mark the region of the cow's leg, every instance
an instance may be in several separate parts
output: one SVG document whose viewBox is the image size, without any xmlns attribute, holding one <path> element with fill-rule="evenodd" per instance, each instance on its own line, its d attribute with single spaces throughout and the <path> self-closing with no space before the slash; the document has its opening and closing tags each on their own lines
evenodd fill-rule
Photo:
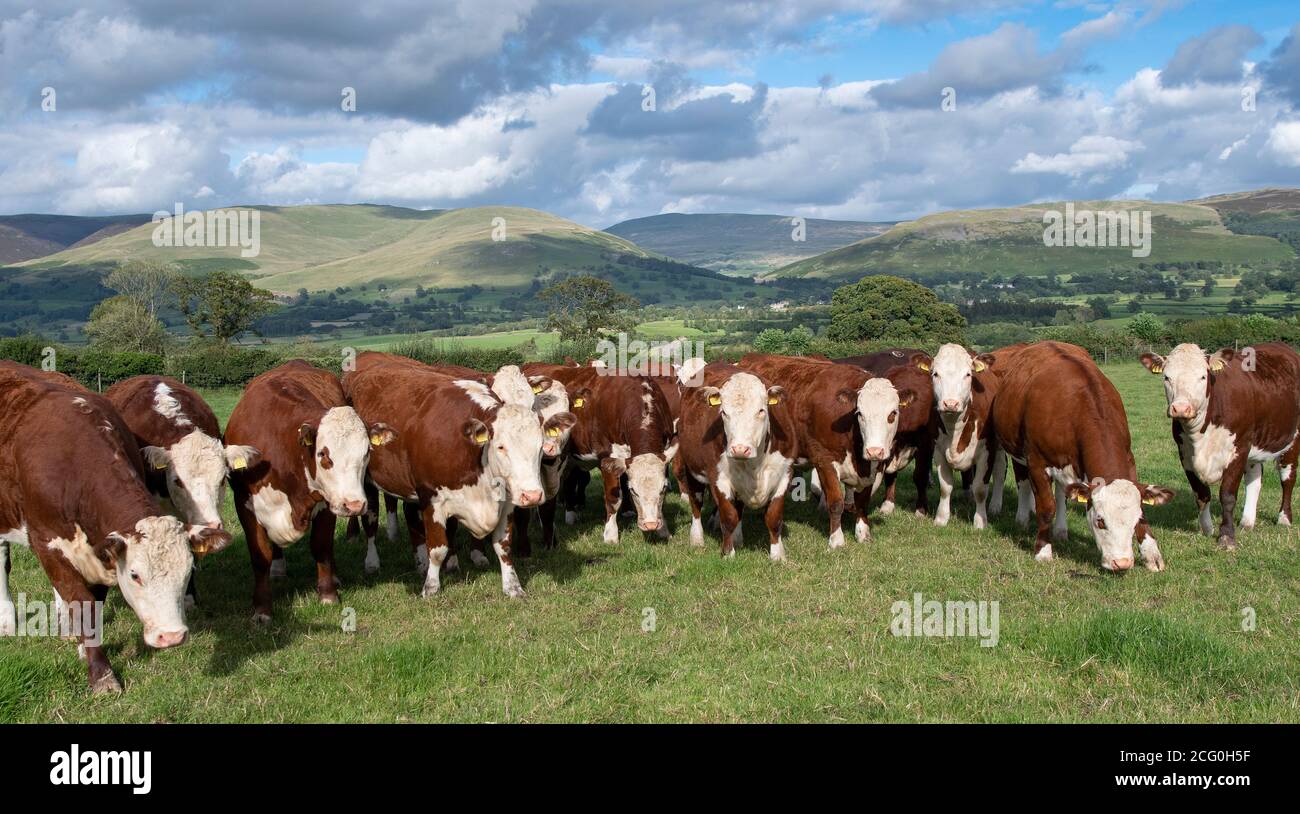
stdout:
<svg viewBox="0 0 1300 814">
<path fill-rule="evenodd" d="M 1185 470 L 1185 474 L 1197 501 L 1199 525 L 1202 533 L 1208 536 L 1213 536 L 1214 532 L 1211 510 L 1212 495 L 1209 486 L 1203 482 L 1191 467 L 1187 466 Z"/>
<path fill-rule="evenodd" d="M 578 466 L 572 465 L 562 482 L 561 493 L 565 506 L 565 525 L 572 525 L 576 523 L 578 513 L 585 504 L 585 494 L 591 479 L 590 473 Z"/>
<path fill-rule="evenodd" d="M 622 480 L 621 473 L 612 472 L 610 467 L 602 466 L 601 473 L 604 491 L 604 503 L 606 515 L 606 520 L 603 533 L 603 541 L 608 544 L 615 544 L 619 543 L 618 513 L 622 500 Z"/>
<path fill-rule="evenodd" d="M 81 614 L 82 625 L 79 630 L 79 654 L 87 663 L 89 685 L 94 695 L 122 693 L 122 686 L 113 671 L 102 646 L 103 626 L 104 622 L 103 613 L 108 587 L 100 585 L 88 585 L 81 580 L 72 580 L 67 600 L 71 607 Z M 91 621 L 97 629 L 86 629 Z"/>
<path fill-rule="evenodd" d="M 870 503 L 872 492 L 871 480 L 854 494 L 854 507 L 856 519 L 855 526 L 855 538 L 857 542 L 865 544 L 871 541 L 871 535 L 869 519 Z"/>
<path fill-rule="evenodd" d="M 500 566 L 503 593 L 507 596 L 514 598 L 523 598 L 525 593 L 513 564 L 511 534 L 512 530 L 514 513 L 507 509 L 502 512 L 502 517 L 493 533 L 493 548 L 497 555 Z"/>
<path fill-rule="evenodd" d="M 386 535 L 389 542 L 397 542 L 399 535 L 398 508 L 399 501 L 397 497 L 388 494 L 384 494 L 385 515 L 386 521 Z"/>
<path fill-rule="evenodd" d="M 819 509 L 825 510 L 827 505 L 824 491 L 822 487 L 820 476 L 817 470 L 812 468 L 809 478 L 809 487 L 810 493 L 817 496 Z"/>
<path fill-rule="evenodd" d="M 1028 528 L 1031 514 L 1034 510 L 1034 494 L 1028 468 L 1017 462 L 1013 462 L 1014 475 L 1017 485 L 1017 506 L 1016 523 L 1022 528 Z"/>
<path fill-rule="evenodd" d="M 1240 527 L 1244 530 L 1253 529 L 1256 521 L 1257 505 L 1262 485 L 1263 465 L 1259 462 L 1249 462 L 1246 467 L 1245 476 L 1245 497 L 1240 518 Z"/>
<path fill-rule="evenodd" d="M 988 513 L 987 504 L 989 489 L 989 482 L 991 471 L 991 458 L 989 450 L 985 443 L 979 441 L 979 447 L 976 452 L 976 460 L 971 481 L 971 492 L 974 503 L 973 528 L 978 529 L 984 529 L 988 523 Z"/>
<path fill-rule="evenodd" d="M 918 446 L 913 463 L 913 482 L 916 495 L 914 507 L 914 513 L 919 517 L 926 517 L 928 510 L 928 492 L 930 484 L 930 475 L 933 464 L 934 452 L 934 447 L 932 443 L 922 443 Z"/>
<path fill-rule="evenodd" d="M 0 636 L 16 636 L 17 626 L 16 608 L 12 600 L 9 584 L 10 575 L 12 568 L 10 558 L 10 541 L 0 538 Z"/>
<path fill-rule="evenodd" d="M 1054 486 L 1055 511 L 1052 532 L 1052 541 L 1057 542 L 1065 542 L 1068 538 L 1068 521 L 1067 510 L 1066 487 L 1060 480 L 1056 480 Z"/>
<path fill-rule="evenodd" d="M 278 546 L 274 546 L 272 553 L 272 561 L 270 569 L 270 577 L 273 579 L 281 579 L 287 577 L 287 564 L 283 549 Z"/>
<path fill-rule="evenodd" d="M 680 494 L 687 504 L 692 517 L 689 538 L 690 545 L 696 547 L 703 547 L 704 541 L 702 517 L 702 496 L 703 492 L 698 483 L 687 470 L 680 454 L 673 461 L 674 472 Z"/>
<path fill-rule="evenodd" d="M 1220 484 L 1219 496 L 1222 509 L 1222 517 L 1218 542 L 1221 549 L 1234 550 L 1237 546 L 1234 518 L 1237 500 L 1237 491 L 1243 476 L 1246 465 L 1247 449 L 1238 449 L 1234 458 L 1225 469 Z"/>
<path fill-rule="evenodd" d="M 1032 486 L 1035 511 L 1037 518 L 1037 532 L 1035 542 L 1035 559 L 1041 561 L 1049 561 L 1053 558 L 1052 543 L 1052 530 L 1057 506 L 1053 495 L 1054 483 L 1047 473 L 1043 462 L 1030 459 L 1028 466 L 1030 482 Z"/>
<path fill-rule="evenodd" d="M 1145 567 L 1152 571 L 1158 572 L 1164 570 L 1166 566 L 1155 539 L 1144 516 L 1139 521 L 1135 530 L 1135 536 L 1140 541 L 1139 550 Z"/>
<path fill-rule="evenodd" d="M 786 556 L 782 536 L 785 493 L 783 492 L 773 497 L 766 509 L 764 517 L 766 527 L 769 533 L 769 555 L 771 560 L 775 562 L 786 562 Z"/>
<path fill-rule="evenodd" d="M 469 556 L 471 561 L 476 567 L 485 568 L 490 565 L 490 561 L 486 554 L 487 543 L 482 539 L 476 539 L 471 536 L 469 543 Z M 449 517 L 446 525 L 449 543 L 455 551 L 455 539 L 459 521 L 455 516 Z"/>
<path fill-rule="evenodd" d="M 722 494 L 716 486 L 711 486 L 710 490 L 718 509 L 719 520 L 721 528 L 721 555 L 726 558 L 734 557 L 736 543 L 739 538 L 737 532 L 740 520 L 740 513 L 734 502 Z"/>
<path fill-rule="evenodd" d="M 407 525 L 409 538 L 417 570 L 421 573 L 425 573 L 428 568 L 428 561 L 425 529 L 418 503 L 403 500 L 403 512 Z M 452 563 L 448 563 L 448 570 L 454 570 Z"/>
<path fill-rule="evenodd" d="M 434 519 L 431 503 L 420 512 L 423 531 L 422 536 L 427 548 L 427 568 L 421 596 L 428 598 L 440 591 L 440 576 L 443 564 L 448 558 L 450 546 L 446 527 Z"/>
<path fill-rule="evenodd" d="M 539 523 L 542 531 L 542 547 L 547 550 L 556 548 L 555 523 L 555 518 L 559 500 L 558 495 L 546 501 L 538 508 Z"/>
<path fill-rule="evenodd" d="M 1005 482 L 1007 457 L 1000 446 L 994 446 L 993 461 L 990 478 L 987 516 L 992 517 L 996 516 L 1001 512 L 1005 489 Z"/>
<path fill-rule="evenodd" d="M 367 502 L 367 510 L 360 522 L 364 529 L 367 549 L 364 560 L 363 567 L 366 574 L 374 574 L 380 571 L 380 560 L 376 543 L 379 514 L 379 492 L 376 486 L 371 482 L 367 481 L 365 485 L 365 491 Z M 352 521 L 357 518 L 349 518 L 349 529 Z"/>
<path fill-rule="evenodd" d="M 253 592 L 253 622 L 261 624 L 270 623 L 272 611 L 272 595 L 270 585 L 270 572 L 276 547 L 272 544 L 266 531 L 257 520 L 254 512 L 249 507 L 246 493 L 240 494 L 243 490 L 236 487 L 232 490 L 234 494 L 236 512 L 245 536 L 247 546 L 249 550 L 254 583 Z"/>
<path fill-rule="evenodd" d="M 196 575 L 200 564 L 196 561 L 187 582 L 186 590 L 183 601 L 185 611 L 193 610 L 197 605 Z"/>
<path fill-rule="evenodd" d="M 934 521 L 934 525 L 943 527 L 948 524 L 951 512 L 951 500 L 954 484 L 953 471 L 945 456 L 939 456 L 938 463 L 939 483 L 940 493 Z"/>
<path fill-rule="evenodd" d="M 896 472 L 883 471 L 879 479 L 879 485 L 883 487 L 884 495 L 880 509 L 881 515 L 886 516 L 890 515 L 895 508 L 896 488 L 898 473 Z"/>
<path fill-rule="evenodd" d="M 1292 522 L 1292 497 L 1297 475 L 1297 457 L 1300 457 L 1300 444 L 1293 444 L 1291 449 L 1279 459 L 1278 464 L 1282 490 L 1281 503 L 1277 523 L 1282 526 L 1290 526 Z"/>
<path fill-rule="evenodd" d="M 531 557 L 531 544 L 528 534 L 528 528 L 531 517 L 531 512 L 530 508 L 514 507 L 512 513 L 510 533 L 510 547 L 513 555 L 522 558 Z"/>
<path fill-rule="evenodd" d="M 338 591 L 339 580 L 336 575 L 334 556 L 334 539 L 336 528 L 336 517 L 327 508 L 318 512 L 312 520 L 310 543 L 312 554 L 317 566 L 317 589 L 319 601 L 324 604 L 337 604 L 339 600 Z"/>
<path fill-rule="evenodd" d="M 837 472 L 833 464 L 827 460 L 816 465 L 826 504 L 829 522 L 829 545 L 831 549 L 842 548 L 845 544 L 844 534 L 841 525 L 845 494 Z"/>
</svg>

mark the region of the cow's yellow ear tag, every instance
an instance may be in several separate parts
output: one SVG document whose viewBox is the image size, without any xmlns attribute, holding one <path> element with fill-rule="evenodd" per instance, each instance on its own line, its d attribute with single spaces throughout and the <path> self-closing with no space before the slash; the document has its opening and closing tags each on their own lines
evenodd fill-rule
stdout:
<svg viewBox="0 0 1300 814">
<path fill-rule="evenodd" d="M 552 427 L 547 430 L 546 435 L 553 438 L 560 436 L 560 431 L 557 427 Z"/>
<path fill-rule="evenodd" d="M 1215 358 L 1210 361 L 1209 366 L 1212 371 L 1218 372 L 1223 370 L 1225 366 L 1224 361 L 1221 359 Z"/>
<path fill-rule="evenodd" d="M 531 391 L 535 394 L 540 394 L 543 389 L 540 385 L 534 384 Z"/>
<path fill-rule="evenodd" d="M 474 439 L 477 443 L 482 444 L 486 443 L 489 439 L 489 433 L 485 430 L 480 430 L 475 434 Z"/>
<path fill-rule="evenodd" d="M 244 458 L 237 458 L 233 463 L 233 469 L 238 470 L 242 470 L 247 468 L 247 460 Z"/>
<path fill-rule="evenodd" d="M 770 405 L 775 405 L 780 403 L 780 399 L 774 396 L 769 396 L 767 403 Z"/>
<path fill-rule="evenodd" d="M 910 398 L 906 400 L 900 400 L 899 405 L 900 408 L 904 408 L 911 404 L 911 400 Z"/>
<path fill-rule="evenodd" d="M 929 364 L 924 362 L 920 362 L 922 363 L 918 363 L 918 368 L 923 371 L 929 372 L 931 368 Z"/>
<path fill-rule="evenodd" d="M 1156 505 L 1156 501 L 1152 498 L 1144 498 L 1142 501 L 1143 504 L 1148 505 Z"/>
<path fill-rule="evenodd" d="M 987 366 L 982 362 L 976 359 L 973 363 L 973 368 L 975 372 L 982 372 L 986 370 Z"/>
<path fill-rule="evenodd" d="M 585 402 L 584 398 L 579 397 L 574 400 L 573 405 L 574 409 L 580 409 L 584 406 Z"/>
<path fill-rule="evenodd" d="M 712 395 L 708 397 L 708 402 L 710 406 L 720 406 L 721 402 L 720 396 L 716 395 Z"/>
<path fill-rule="evenodd" d="M 1088 496 L 1081 494 L 1075 496 L 1076 501 L 1082 503 L 1086 504 L 1089 500 Z"/>
</svg>

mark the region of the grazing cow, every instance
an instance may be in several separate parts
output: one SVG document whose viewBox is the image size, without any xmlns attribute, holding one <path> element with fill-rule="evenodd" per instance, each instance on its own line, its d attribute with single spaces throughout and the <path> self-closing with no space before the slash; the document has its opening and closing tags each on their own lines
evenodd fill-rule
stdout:
<svg viewBox="0 0 1300 814">
<path fill-rule="evenodd" d="M 751 353 L 742 358 L 739 367 L 783 388 L 789 399 L 789 407 L 795 421 L 800 466 L 811 464 L 818 475 L 829 515 L 829 546 L 837 549 L 845 544 L 841 521 L 845 498 L 843 486 L 855 491 L 854 508 L 856 516 L 855 537 L 862 544 L 870 540 L 868 513 L 873 483 L 889 456 L 899 424 L 900 412 L 918 396 L 910 389 L 899 392 L 887 378 L 876 378 L 860 367 L 813 359 Z"/>
<path fill-rule="evenodd" d="M 677 451 L 668 405 L 660 388 L 643 377 L 620 375 L 600 367 L 575 367 L 563 365 L 527 364 L 524 371 L 530 375 L 543 375 L 562 383 L 568 392 L 570 404 L 577 418 L 569 442 L 569 472 L 565 478 L 572 478 L 581 470 L 599 467 L 603 483 L 606 517 L 603 538 L 606 543 L 618 543 L 618 510 L 622 502 L 621 479 L 626 475 L 629 492 L 636 510 L 639 529 L 667 538 L 668 530 L 662 511 L 663 495 L 667 487 L 666 468 Z M 553 535 L 543 515 L 544 534 Z M 568 491 L 568 485 L 560 487 L 562 492 Z"/>
<path fill-rule="evenodd" d="M 398 437 L 389 426 L 379 421 L 366 425 L 346 400 L 338 377 L 298 359 L 255 377 L 248 385 L 227 423 L 226 440 L 229 444 L 254 447 L 263 453 L 259 463 L 230 473 L 236 509 L 247 540 L 254 578 L 253 621 L 268 623 L 273 609 L 269 580 L 274 551 L 297 542 L 310 527 L 310 546 L 317 565 L 317 593 L 321 602 L 332 605 L 338 601 L 334 559 L 335 519 L 363 514 L 368 506 L 363 482 L 372 447 L 381 447 Z"/>
<path fill-rule="evenodd" d="M 880 509 L 882 515 L 889 515 L 895 507 L 897 474 L 911 462 L 915 461 L 913 481 L 916 493 L 915 514 L 922 517 L 927 515 L 930 474 L 940 425 L 934 405 L 933 390 L 929 373 L 932 361 L 929 354 L 916 349 L 896 348 L 875 353 L 833 360 L 839 363 L 859 366 L 876 376 L 887 377 L 899 390 L 910 389 L 918 396 L 902 410 L 893 448 L 877 487 L 884 485 L 885 493 Z"/>
<path fill-rule="evenodd" d="M 682 388 L 678 454 L 672 462 L 677 483 L 692 512 L 691 545 L 704 545 L 701 517 L 703 486 L 708 488 L 719 511 L 722 535 L 721 552 L 724 557 L 734 556 L 734 547 L 742 542 L 741 515 L 743 508 L 762 509 L 769 534 L 769 557 L 774 561 L 785 561 L 782 531 L 784 503 L 798 451 L 795 424 L 785 403 L 782 387 L 770 386 L 758 376 L 723 361 L 707 365 L 701 359 L 686 360 L 679 372 Z"/>
<path fill-rule="evenodd" d="M 999 385 L 992 411 L 998 440 L 1015 465 L 1020 497 L 1019 519 L 1028 520 L 1029 484 L 1038 521 L 1034 556 L 1041 561 L 1052 559 L 1052 542 L 1067 539 L 1066 497 L 1086 503 L 1088 522 L 1106 571 L 1126 571 L 1134 565 L 1133 542 L 1136 533 L 1144 565 L 1152 571 L 1164 570 L 1165 563 L 1143 515 L 1142 504 L 1159 505 L 1173 498 L 1170 489 L 1138 482 L 1126 414 L 1118 391 L 1082 349 L 1065 343 L 1043 342 L 994 351 L 986 362 L 999 373 Z"/>
<path fill-rule="evenodd" d="M 440 570 L 449 553 L 448 525 L 454 517 L 477 539 L 490 535 L 500 563 L 503 593 L 518 597 L 525 595 L 512 563 L 509 524 L 511 506 L 528 507 L 542 504 L 541 461 L 543 445 L 556 437 L 550 431 L 565 429 L 575 421 L 571 413 L 559 413 L 544 422 L 530 405 L 502 401 L 480 380 L 451 378 L 431 368 L 382 353 L 363 353 L 356 359 L 356 367 L 344 376 L 343 385 L 349 399 L 362 417 L 383 416 L 397 428 L 398 441 L 375 452 L 369 464 L 369 479 L 378 489 L 406 501 L 413 545 L 424 545 L 427 565 L 423 595 L 431 596 L 440 590 Z M 516 368 L 508 374 L 518 379 L 509 390 L 534 396 L 530 385 Z M 367 516 L 367 536 L 373 536 L 373 519 Z"/>
<path fill-rule="evenodd" d="M 936 441 L 940 494 L 934 522 L 938 526 L 946 526 L 950 518 L 954 480 L 953 471 L 972 472 L 972 495 L 975 505 L 973 526 L 978 529 L 986 527 L 989 513 L 988 500 L 990 479 L 995 482 L 995 510 L 1000 507 L 1000 488 L 996 488 L 998 479 L 1005 477 L 1005 466 L 995 465 L 996 441 L 990 416 L 998 386 L 997 374 L 987 369 L 991 358 L 987 355 L 977 355 L 957 344 L 942 345 L 928 366 L 939 423 Z"/>
<path fill-rule="evenodd" d="M 0 635 L 14 635 L 17 620 L 8 585 L 10 545 L 28 545 L 40 561 L 65 609 L 79 612 L 73 630 L 79 637 L 93 693 L 118 692 L 122 689 L 100 645 L 101 610 L 109 587 L 116 584 L 143 624 L 146 645 L 159 649 L 180 645 L 188 638 L 182 599 L 194 558 L 224 548 L 232 538 L 225 531 L 185 525 L 179 519 L 163 515 L 144 481 L 144 464 L 133 436 L 109 401 L 55 375 L 7 364 L 0 371 Z"/>
<path fill-rule="evenodd" d="M 144 375 L 129 378 L 113 385 L 103 394 L 117 410 L 139 444 L 146 466 L 146 481 L 152 493 L 169 501 L 179 517 L 189 524 L 222 530 L 223 521 L 220 513 L 228 472 L 256 465 L 261 453 L 251 446 L 224 446 L 217 418 L 197 392 L 177 380 L 161 376 Z M 187 605 L 193 605 L 196 595 L 192 575 L 186 595 Z"/>
<path fill-rule="evenodd" d="M 1210 486 L 1218 482 L 1222 514 L 1218 543 L 1229 550 L 1236 547 L 1234 516 L 1238 487 L 1244 474 L 1247 489 L 1239 523 L 1244 530 L 1254 527 L 1265 462 L 1276 461 L 1281 478 L 1282 496 L 1278 525 L 1292 525 L 1292 500 L 1300 444 L 1296 443 L 1300 422 L 1300 355 L 1282 343 L 1265 343 L 1240 350 L 1226 348 L 1209 357 L 1196 344 L 1179 344 L 1166 358 L 1147 352 L 1140 358 L 1151 373 L 1162 374 L 1174 438 L 1188 480 L 1197 498 L 1201 532 L 1213 535 Z"/>
</svg>

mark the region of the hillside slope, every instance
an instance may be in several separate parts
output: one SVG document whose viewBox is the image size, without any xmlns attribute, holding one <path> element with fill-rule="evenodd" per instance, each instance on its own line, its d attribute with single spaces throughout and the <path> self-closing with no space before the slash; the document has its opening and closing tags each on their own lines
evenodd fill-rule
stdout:
<svg viewBox="0 0 1300 814">
<path fill-rule="evenodd" d="M 53 254 L 73 246 L 87 245 L 150 220 L 150 215 L 138 214 L 115 216 L 89 217 L 39 214 L 0 215 L 0 265 L 16 263 Z"/>
<path fill-rule="evenodd" d="M 848 245 L 856 241 L 884 232 L 893 224 L 819 219 L 804 219 L 804 241 L 795 241 L 791 216 L 740 214 L 686 214 L 672 213 L 628 220 L 608 227 L 605 231 L 628 240 L 643 248 L 692 264 L 730 275 L 749 276 L 764 274 L 790 263 Z"/>
</svg>

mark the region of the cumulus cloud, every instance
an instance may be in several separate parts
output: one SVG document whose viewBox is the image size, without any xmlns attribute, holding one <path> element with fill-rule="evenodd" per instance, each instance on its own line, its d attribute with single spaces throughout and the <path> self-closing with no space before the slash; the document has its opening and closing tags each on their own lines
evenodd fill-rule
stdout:
<svg viewBox="0 0 1300 814">
<path fill-rule="evenodd" d="M 1131 153 L 1142 149 L 1142 143 L 1101 135 L 1091 135 L 1080 138 L 1071 145 L 1068 152 L 1045 156 L 1030 152 L 1011 167 L 1012 173 L 1056 173 L 1074 177 L 1120 167 L 1128 163 Z"/>
<path fill-rule="evenodd" d="M 1196 81 L 1211 82 L 1235 82 L 1241 79 L 1243 72 L 1243 63 L 1249 51 L 1263 43 L 1263 38 L 1251 27 L 1244 25 L 1228 25 L 1215 28 L 1180 44 L 1162 72 L 1161 77 L 1163 84 L 1172 87 L 1186 85 Z"/>
</svg>

